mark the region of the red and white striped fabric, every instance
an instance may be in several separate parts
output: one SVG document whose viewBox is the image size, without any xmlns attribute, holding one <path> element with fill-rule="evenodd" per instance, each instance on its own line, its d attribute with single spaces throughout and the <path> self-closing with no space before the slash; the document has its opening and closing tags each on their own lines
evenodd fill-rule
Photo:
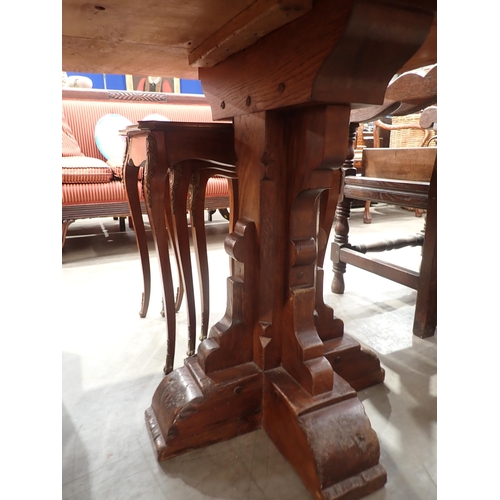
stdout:
<svg viewBox="0 0 500 500">
<path fill-rule="evenodd" d="M 205 194 L 206 199 L 207 198 L 227 195 L 228 191 L 228 180 L 225 178 L 215 176 L 211 177 L 207 183 Z"/>
<path fill-rule="evenodd" d="M 121 180 L 113 180 L 115 181 L 104 183 L 95 183 L 65 184 L 62 185 L 62 205 L 86 204 L 95 203 L 126 202 L 127 200 L 125 189 Z M 138 190 L 141 201 L 143 199 L 141 183 L 138 183 Z"/>
<path fill-rule="evenodd" d="M 109 183 L 113 178 L 113 170 L 106 163 L 99 159 L 82 156 L 69 156 L 67 157 L 62 157 L 62 183 L 65 184 L 90 183 Z"/>
<path fill-rule="evenodd" d="M 63 111 L 62 116 L 62 157 L 71 156 L 84 156 L 78 143 L 73 134 L 70 126 Z"/>
<path fill-rule="evenodd" d="M 62 99 L 63 109 L 68 121 L 71 125 L 72 132 L 84 155 L 106 161 L 100 152 L 95 142 L 94 133 L 96 124 L 103 116 L 114 113 L 122 115 L 135 123 L 152 114 L 160 114 L 172 121 L 191 122 L 212 122 L 211 107 L 206 105 L 185 105 L 158 103 L 147 103 L 123 101 L 103 101 L 96 104 L 96 101 L 76 100 L 68 100 Z"/>
<path fill-rule="evenodd" d="M 63 99 L 63 130 L 70 139 L 65 146 L 63 141 L 62 201 L 64 205 L 118 202 L 127 202 L 126 193 L 121 178 L 121 166 L 110 163 L 102 156 L 95 142 L 94 133 L 96 124 L 104 115 L 115 113 L 124 116 L 135 123 L 152 114 L 160 114 L 172 121 L 189 122 L 213 122 L 210 106 L 204 105 L 184 105 L 149 102 L 107 101 L 98 102 L 87 100 Z M 228 180 L 221 177 L 214 177 L 209 180 L 206 190 L 206 198 L 216 198 L 228 195 Z M 138 187 L 140 199 L 144 200 L 140 181 Z M 142 169 L 138 173 L 140 179 Z"/>
</svg>

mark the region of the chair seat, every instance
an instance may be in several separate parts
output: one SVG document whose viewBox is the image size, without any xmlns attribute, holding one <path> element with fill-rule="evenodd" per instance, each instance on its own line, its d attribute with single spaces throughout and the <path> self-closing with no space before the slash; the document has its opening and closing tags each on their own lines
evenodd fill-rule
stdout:
<svg viewBox="0 0 500 500">
<path fill-rule="evenodd" d="M 407 181 L 378 178 L 373 178 L 353 176 L 346 176 L 344 183 L 344 196 L 349 199 L 366 200 L 423 209 L 427 209 L 429 185 L 429 182 Z"/>
</svg>

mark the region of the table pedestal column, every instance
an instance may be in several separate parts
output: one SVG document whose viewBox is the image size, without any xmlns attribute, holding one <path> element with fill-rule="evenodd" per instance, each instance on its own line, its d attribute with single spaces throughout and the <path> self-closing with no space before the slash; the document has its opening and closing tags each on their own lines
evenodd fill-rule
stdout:
<svg viewBox="0 0 500 500">
<path fill-rule="evenodd" d="M 350 107 L 325 105 L 304 109 L 269 111 L 235 117 L 235 148 L 238 159 L 236 167 L 239 181 L 239 217 L 225 243 L 231 262 L 232 275 L 228 279 L 227 313 L 210 331 L 209 338 L 202 342 L 196 355 L 188 358 L 184 366 L 172 372 L 162 380 L 146 413 L 147 421 L 161 460 L 263 427 L 281 452 L 295 468 L 314 497 L 320 499 L 359 499 L 384 485 L 387 476 L 379 461 L 380 448 L 377 437 L 350 382 L 355 381 L 358 389 L 383 381 L 384 373 L 376 356 L 343 333 L 343 324 L 323 302 L 321 261 L 326 243 L 320 235 L 320 199 L 340 177 L 334 174 L 346 157 Z"/>
</svg>

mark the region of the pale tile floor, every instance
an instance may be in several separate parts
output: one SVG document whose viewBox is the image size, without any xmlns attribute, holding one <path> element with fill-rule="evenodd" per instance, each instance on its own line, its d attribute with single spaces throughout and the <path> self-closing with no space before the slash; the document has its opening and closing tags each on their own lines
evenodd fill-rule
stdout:
<svg viewBox="0 0 500 500">
<path fill-rule="evenodd" d="M 262 430 L 158 463 L 144 422 L 144 411 L 161 379 L 165 353 L 165 323 L 160 314 L 161 302 L 157 262 L 150 242 L 153 275 L 152 299 L 147 317 L 142 320 L 138 314 L 142 289 L 142 277 L 133 231 L 119 232 L 117 222 L 112 219 L 78 221 L 70 227 L 67 241 L 62 253 L 62 324 L 68 326 L 63 335 L 63 402 L 62 499 L 67 500 L 145 499 L 150 500 L 299 500 L 311 498 L 298 476 L 279 453 Z M 437 337 L 423 340 L 411 335 L 416 291 L 349 266 L 346 276 L 346 294 L 338 296 L 329 292 L 332 273 L 328 250 L 325 268 L 325 300 L 345 322 L 345 331 L 375 351 L 386 371 L 386 382 L 358 393 L 381 443 L 381 464 L 387 469 L 388 481 L 384 488 L 366 498 L 370 500 L 431 500 L 437 497 L 436 435 Z M 355 210 L 351 218 L 351 235 L 378 239 L 380 230 L 385 236 L 416 233 L 423 228 L 423 220 L 400 208 L 378 205 L 374 208 L 372 225 L 362 225 L 361 209 Z M 223 316 L 225 308 L 225 281 L 229 260 L 223 249 L 228 223 L 216 217 L 212 223 L 208 223 L 211 290 L 211 325 Z M 418 269 L 420 248 L 410 248 L 383 254 L 398 264 Z M 182 363 L 186 342 L 179 336 L 176 367 Z M 186 323 L 185 306 L 176 316 L 180 336 Z"/>
</svg>

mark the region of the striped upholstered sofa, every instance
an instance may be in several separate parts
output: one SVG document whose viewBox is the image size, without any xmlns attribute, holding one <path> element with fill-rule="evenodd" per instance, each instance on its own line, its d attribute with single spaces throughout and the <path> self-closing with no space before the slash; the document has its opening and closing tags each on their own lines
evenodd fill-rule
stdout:
<svg viewBox="0 0 500 500">
<path fill-rule="evenodd" d="M 119 220 L 121 230 L 125 230 L 125 220 L 130 214 L 121 177 L 121 164 L 107 160 L 100 152 L 95 140 L 95 126 L 102 117 L 109 114 L 120 114 L 135 123 L 152 114 L 159 114 L 173 121 L 212 122 L 211 110 L 204 96 L 192 95 L 86 89 L 63 88 L 62 93 L 62 240 L 63 247 L 69 225 L 77 219 L 104 217 L 113 217 Z M 206 210 L 226 209 L 229 205 L 229 191 L 227 179 L 214 177 L 208 182 L 206 194 Z M 139 182 L 138 188 L 143 201 L 142 190 Z M 143 214 L 147 212 L 142 201 Z"/>
</svg>

